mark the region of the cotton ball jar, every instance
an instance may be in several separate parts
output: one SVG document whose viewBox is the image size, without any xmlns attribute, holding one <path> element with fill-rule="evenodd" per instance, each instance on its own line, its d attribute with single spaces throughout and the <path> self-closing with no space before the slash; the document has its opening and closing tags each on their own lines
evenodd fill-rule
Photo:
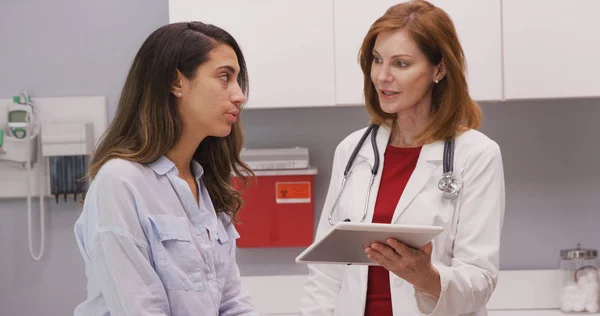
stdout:
<svg viewBox="0 0 600 316">
<path fill-rule="evenodd" d="M 599 310 L 600 286 L 600 277 L 597 258 L 597 251 L 593 249 L 582 249 L 579 244 L 576 249 L 565 249 L 560 251 L 560 273 L 561 277 L 560 302 L 561 311 L 568 313 L 597 313 Z"/>
</svg>

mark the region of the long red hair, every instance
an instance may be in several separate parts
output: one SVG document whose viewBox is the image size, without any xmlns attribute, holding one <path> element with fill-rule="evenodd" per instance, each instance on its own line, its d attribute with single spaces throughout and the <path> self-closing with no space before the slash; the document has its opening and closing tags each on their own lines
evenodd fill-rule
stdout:
<svg viewBox="0 0 600 316">
<path fill-rule="evenodd" d="M 432 89 L 432 119 L 430 125 L 419 135 L 418 139 L 425 143 L 453 138 L 462 129 L 477 128 L 481 125 L 482 117 L 480 108 L 471 98 L 468 91 L 466 76 L 466 63 L 463 50 L 460 43 L 453 23 L 448 14 L 441 9 L 426 1 L 420 0 L 415 0 L 392 6 L 378 19 L 373 23 L 364 39 L 359 55 L 360 64 L 364 75 L 364 91 L 366 106 L 373 123 L 392 125 L 397 115 L 386 113 L 381 109 L 375 87 L 371 79 L 371 68 L 374 57 L 372 51 L 378 34 L 382 32 L 406 29 L 421 51 L 427 58 L 432 65 L 438 65 L 443 60 L 446 70 L 446 76 Z"/>
</svg>

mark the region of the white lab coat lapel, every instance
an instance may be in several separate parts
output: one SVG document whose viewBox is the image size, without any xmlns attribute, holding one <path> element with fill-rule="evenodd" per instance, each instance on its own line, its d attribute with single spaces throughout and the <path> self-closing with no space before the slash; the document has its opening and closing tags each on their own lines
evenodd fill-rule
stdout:
<svg viewBox="0 0 600 316">
<path fill-rule="evenodd" d="M 395 223 L 422 190 L 431 189 L 437 190 L 437 188 L 425 188 L 437 167 L 441 167 L 443 159 L 443 151 L 444 141 L 438 141 L 433 143 L 424 145 L 419 156 L 415 169 L 411 175 L 396 207 L 391 223 Z M 410 298 L 414 297 L 414 287 L 409 283 L 390 272 L 390 286 L 391 292 L 393 313 L 403 315 L 415 315 L 419 309 L 416 300 Z"/>
<path fill-rule="evenodd" d="M 442 164 L 444 141 L 436 141 L 436 142 L 424 145 L 421 150 L 415 169 L 411 175 L 397 205 L 391 222 L 395 223 L 417 195 L 423 188 L 433 174 L 435 169 Z"/>
</svg>

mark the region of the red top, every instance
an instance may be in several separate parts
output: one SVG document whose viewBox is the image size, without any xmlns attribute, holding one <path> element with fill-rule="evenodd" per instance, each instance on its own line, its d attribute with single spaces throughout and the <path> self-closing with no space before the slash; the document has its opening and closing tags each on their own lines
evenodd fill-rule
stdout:
<svg viewBox="0 0 600 316">
<path fill-rule="evenodd" d="M 410 148 L 405 148 L 395 147 L 388 145 L 384 155 L 385 156 L 381 179 L 372 222 L 375 223 L 390 223 L 401 195 L 416 165 L 422 147 Z M 365 311 L 365 316 L 392 316 L 392 308 L 390 287 L 389 272 L 384 268 L 380 266 L 369 266 L 368 277 L 368 282 Z"/>
</svg>

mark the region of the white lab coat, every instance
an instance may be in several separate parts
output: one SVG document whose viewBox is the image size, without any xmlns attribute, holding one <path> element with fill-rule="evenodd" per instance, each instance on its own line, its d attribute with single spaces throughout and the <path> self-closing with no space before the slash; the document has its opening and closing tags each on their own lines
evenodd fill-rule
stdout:
<svg viewBox="0 0 600 316">
<path fill-rule="evenodd" d="M 439 225 L 445 230 L 433 240 L 432 264 L 439 270 L 442 290 L 439 301 L 425 293 L 417 292 L 411 284 L 390 272 L 391 297 L 394 315 L 469 315 L 478 316 L 487 315 L 485 306 L 496 286 L 499 269 L 499 247 L 505 209 L 505 189 L 502 159 L 498 144 L 476 130 L 470 130 L 460 135 L 455 141 L 454 170 L 455 177 L 462 183 L 462 191 L 455 200 L 446 199 L 437 187 L 443 172 L 442 162 L 444 142 L 440 141 L 423 146 L 415 169 L 409 180 L 394 212 L 392 223 L 405 224 Z M 364 316 L 368 274 L 368 267 L 360 265 L 331 265 L 311 264 L 300 314 L 308 316 L 332 315 L 349 316 Z M 368 137 L 354 161 L 351 175 L 334 214 L 334 222 L 348 218 L 357 222 L 362 216 L 374 154 Z M 336 148 L 330 184 L 315 238 L 321 238 L 330 227 L 328 214 L 338 193 L 346 164 L 353 150 L 366 128 L 348 135 Z M 379 149 L 380 169 L 373 185 L 365 222 L 371 222 L 384 164 L 384 153 L 390 134 L 388 127 L 380 126 L 376 141 Z"/>
</svg>

